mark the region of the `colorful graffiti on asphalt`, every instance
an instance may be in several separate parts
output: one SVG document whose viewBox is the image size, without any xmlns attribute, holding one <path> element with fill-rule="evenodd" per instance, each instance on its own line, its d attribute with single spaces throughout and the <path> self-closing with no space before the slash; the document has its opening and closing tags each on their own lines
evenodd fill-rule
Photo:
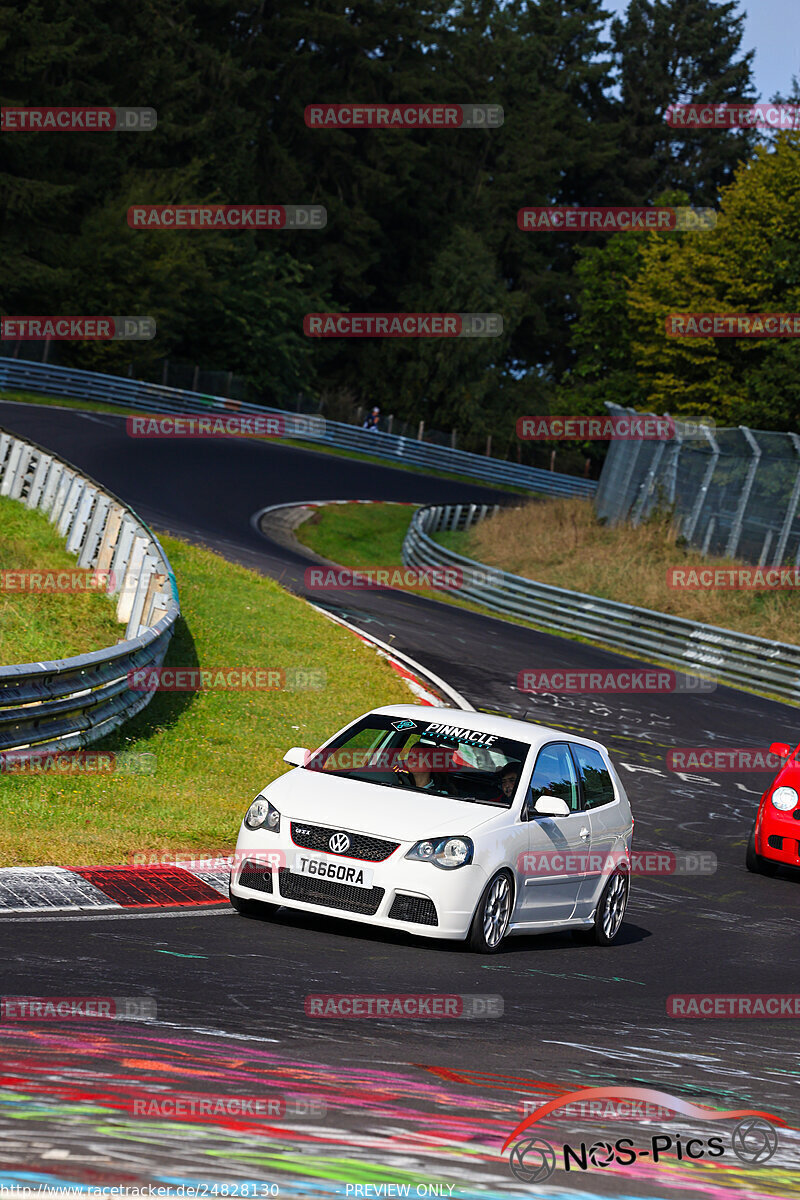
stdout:
<svg viewBox="0 0 800 1200">
<path fill-rule="evenodd" d="M 575 1083 L 453 1071 L 433 1064 L 394 1064 L 367 1068 L 303 1062 L 284 1055 L 255 1038 L 125 1027 L 114 1030 L 84 1023 L 68 1029 L 16 1025 L 0 1029 L 1 1072 L 0 1077 L 0 1184 L 140 1186 L 147 1183 L 277 1182 L 282 1197 L 345 1197 L 347 1184 L 399 1184 L 409 1196 L 450 1195 L 456 1200 L 530 1197 L 531 1191 L 512 1178 L 501 1146 L 520 1118 L 522 1100 L 544 1102 L 574 1091 Z M 634 1166 L 618 1174 L 642 1190 L 693 1191 L 711 1200 L 727 1200 L 738 1195 L 753 1200 L 800 1195 L 798 1176 L 774 1164 L 729 1166 L 676 1162 Z M 186 1095 L 280 1097 L 316 1102 L 325 1117 L 181 1116 L 136 1116 L 136 1103 Z M 593 1198 L 595 1179 L 587 1174 L 558 1182 L 558 1191 Z M 544 1137 L 560 1138 L 565 1127 L 541 1122 Z"/>
</svg>

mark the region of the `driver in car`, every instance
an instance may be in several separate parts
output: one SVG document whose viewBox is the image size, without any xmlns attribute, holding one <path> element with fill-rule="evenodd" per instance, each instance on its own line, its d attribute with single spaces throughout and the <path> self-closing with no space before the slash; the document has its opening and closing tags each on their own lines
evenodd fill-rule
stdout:
<svg viewBox="0 0 800 1200">
<path fill-rule="evenodd" d="M 443 753 L 440 747 L 426 746 L 417 743 L 406 751 L 404 768 L 398 766 L 394 768 L 403 784 L 416 790 L 439 792 L 443 790 L 449 794 L 452 790 L 447 779 L 438 772 L 431 771 L 431 764 L 434 752 L 439 756 Z"/>
</svg>

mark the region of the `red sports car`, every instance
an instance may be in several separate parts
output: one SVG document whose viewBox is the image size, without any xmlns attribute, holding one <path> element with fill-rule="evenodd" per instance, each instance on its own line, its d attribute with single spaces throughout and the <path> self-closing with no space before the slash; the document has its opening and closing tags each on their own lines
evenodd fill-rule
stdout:
<svg viewBox="0 0 800 1200">
<path fill-rule="evenodd" d="M 752 872 L 769 873 L 779 864 L 800 867 L 800 746 L 793 754 L 790 745 L 775 742 L 770 748 L 770 753 L 785 760 L 775 779 L 763 795 L 749 839 L 746 854 L 746 867 Z"/>
</svg>

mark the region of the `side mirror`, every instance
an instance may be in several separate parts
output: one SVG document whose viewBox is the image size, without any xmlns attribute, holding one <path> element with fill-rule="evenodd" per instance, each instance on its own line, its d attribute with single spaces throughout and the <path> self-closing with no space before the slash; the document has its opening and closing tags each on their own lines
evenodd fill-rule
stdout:
<svg viewBox="0 0 800 1200">
<path fill-rule="evenodd" d="M 571 811 L 565 800 L 546 794 L 539 797 L 534 806 L 534 812 L 540 815 L 557 817 L 570 815 Z"/>
<path fill-rule="evenodd" d="M 303 766 L 307 761 L 309 756 L 309 752 L 306 748 L 300 747 L 292 747 L 283 755 L 283 761 L 294 766 Z"/>
<path fill-rule="evenodd" d="M 792 754 L 792 749 L 787 743 L 775 743 L 771 744 L 769 753 L 779 758 L 787 758 Z"/>
</svg>

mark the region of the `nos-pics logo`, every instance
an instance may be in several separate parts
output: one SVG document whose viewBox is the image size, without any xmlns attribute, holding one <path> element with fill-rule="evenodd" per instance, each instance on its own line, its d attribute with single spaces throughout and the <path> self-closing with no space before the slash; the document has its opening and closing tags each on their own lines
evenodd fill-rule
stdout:
<svg viewBox="0 0 800 1200">
<path fill-rule="evenodd" d="M 521 1122 L 502 1146 L 504 1153 L 513 1142 L 509 1157 L 509 1166 L 516 1178 L 525 1183 L 541 1183 L 547 1180 L 560 1168 L 566 1171 L 601 1169 L 611 1166 L 630 1166 L 639 1160 L 657 1162 L 664 1156 L 685 1160 L 714 1159 L 731 1152 L 742 1162 L 760 1165 L 770 1160 L 777 1150 L 778 1138 L 775 1124 L 785 1127 L 785 1122 L 774 1114 L 753 1110 L 716 1110 L 690 1103 L 678 1097 L 649 1088 L 586 1088 L 549 1101 Z M 530 1136 L 517 1141 L 533 1124 L 558 1109 L 570 1105 L 586 1106 L 591 1100 L 636 1099 L 672 1112 L 704 1121 L 737 1120 L 727 1146 L 724 1134 L 700 1137 L 660 1133 L 652 1135 L 644 1145 L 637 1146 L 633 1139 L 628 1137 L 572 1145 L 565 1143 L 558 1150 L 549 1142 L 539 1136 Z"/>
</svg>

